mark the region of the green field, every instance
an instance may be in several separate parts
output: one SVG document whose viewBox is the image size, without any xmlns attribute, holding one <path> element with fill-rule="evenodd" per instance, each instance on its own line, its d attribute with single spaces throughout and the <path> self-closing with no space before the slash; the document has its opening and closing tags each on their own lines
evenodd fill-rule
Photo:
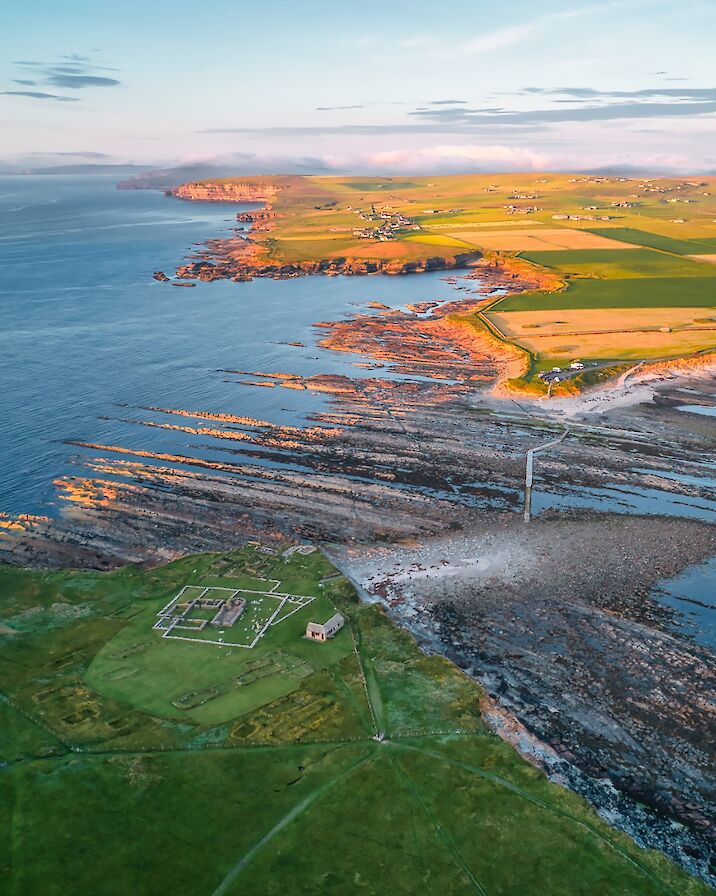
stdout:
<svg viewBox="0 0 716 896">
<path fill-rule="evenodd" d="M 319 552 L 286 560 L 247 547 L 230 553 L 189 557 L 150 571 L 130 567 L 110 573 L 25 571 L 0 566 L 0 880 L 0 892 L 13 896 L 163 896 L 168 892 L 181 896 L 412 894 L 453 894 L 603 896 L 696 896 L 709 891 L 657 853 L 641 850 L 598 818 L 582 799 L 549 781 L 486 727 L 480 715 L 480 688 L 446 660 L 421 653 L 410 636 L 395 628 L 378 606 L 360 604 L 352 589 Z M 154 613 L 184 585 L 210 580 L 217 584 L 278 579 L 290 593 L 311 595 L 346 615 L 350 624 L 329 645 L 301 641 L 298 614 L 277 626 L 235 666 L 235 652 L 209 645 L 171 643 L 150 630 Z M 233 680 L 216 719 L 173 707 L 168 695 L 193 687 L 224 684 Z M 298 669 L 274 660 L 288 651 L 304 664 L 288 693 L 276 698 L 268 684 Z M 141 679 L 111 677 L 118 650 L 121 662 L 142 662 Z M 232 700 L 254 687 L 265 702 L 253 706 Z M 251 680 L 259 667 L 270 671 Z"/>
<path fill-rule="evenodd" d="M 689 255 L 710 254 L 716 252 L 716 241 L 712 238 L 690 239 L 681 239 L 664 236 L 660 234 L 632 228 L 590 228 L 590 232 L 617 240 L 680 255 Z"/>
<path fill-rule="evenodd" d="M 509 296 L 496 304 L 495 309 L 502 312 L 535 310 L 628 308 L 645 307 L 698 307 L 711 308 L 716 307 L 716 280 L 712 278 L 685 277 L 681 278 L 648 278 L 644 277 L 619 280 L 576 280 L 571 282 L 565 290 L 552 293 L 532 293 Z"/>
<path fill-rule="evenodd" d="M 286 695 L 297 688 L 302 678 L 334 664 L 352 650 L 349 632 L 344 629 L 330 643 L 318 645 L 302 638 L 308 621 L 324 621 L 336 611 L 327 597 L 320 596 L 310 604 L 270 629 L 254 648 L 222 647 L 200 641 L 217 637 L 216 631 L 208 627 L 196 634 L 177 630 L 176 635 L 197 638 L 192 642 L 164 637 L 152 628 L 163 602 L 148 601 L 146 606 L 138 604 L 138 611 L 124 628 L 98 652 L 86 673 L 86 683 L 98 693 L 123 702 L 139 710 L 166 718 L 212 724 L 224 722 Z M 261 612 L 261 623 L 279 606 L 276 598 L 259 598 L 251 596 L 244 616 L 250 616 L 252 607 L 262 601 L 271 604 Z M 176 702 L 186 695 L 200 693 L 207 699 L 196 706 L 178 709 Z M 268 656 L 273 666 L 286 668 L 286 674 L 256 675 Z M 252 670 L 254 680 L 236 685 L 237 679 Z M 246 631 L 243 639 L 251 643 L 254 631 Z M 224 639 L 234 638 L 233 630 L 226 629 Z"/>
<path fill-rule="evenodd" d="M 648 249 L 636 249 L 632 251 L 614 250 L 573 250 L 534 252 L 522 252 L 519 256 L 536 264 L 556 270 L 565 275 L 571 275 L 582 278 L 593 277 L 599 279 L 660 278 L 694 277 L 701 278 L 716 277 L 716 265 L 675 255 Z"/>
</svg>

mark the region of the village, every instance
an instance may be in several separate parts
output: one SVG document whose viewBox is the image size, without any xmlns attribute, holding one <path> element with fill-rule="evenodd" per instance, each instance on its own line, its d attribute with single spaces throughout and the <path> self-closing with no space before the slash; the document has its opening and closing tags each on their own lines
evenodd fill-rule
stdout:
<svg viewBox="0 0 716 896">
<path fill-rule="evenodd" d="M 373 203 L 368 212 L 348 206 L 348 211 L 354 211 L 358 217 L 367 222 L 375 222 L 375 226 L 361 227 L 353 229 L 353 235 L 361 239 L 375 239 L 381 241 L 393 240 L 406 231 L 417 231 L 422 228 L 411 218 L 386 207 L 378 211 Z"/>
</svg>

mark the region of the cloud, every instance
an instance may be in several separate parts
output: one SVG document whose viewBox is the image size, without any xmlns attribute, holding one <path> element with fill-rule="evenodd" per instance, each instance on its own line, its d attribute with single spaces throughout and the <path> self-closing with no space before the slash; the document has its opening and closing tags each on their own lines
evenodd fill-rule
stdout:
<svg viewBox="0 0 716 896">
<path fill-rule="evenodd" d="M 58 95 L 37 91 L 1 91 L 0 95 L 9 96 L 18 96 L 31 98 L 41 100 L 52 100 L 60 102 L 78 102 L 78 98 Z"/>
<path fill-rule="evenodd" d="M 554 100 L 555 107 L 526 110 L 512 110 L 496 107 L 435 106 L 416 109 L 407 114 L 415 121 L 389 124 L 346 124 L 330 126 L 272 126 L 261 128 L 239 127 L 222 127 L 203 129 L 198 133 L 215 134 L 231 134 L 262 137 L 302 137 L 339 135 L 362 136 L 421 133 L 469 134 L 508 125 L 510 129 L 545 126 L 573 122 L 577 123 L 647 119 L 696 117 L 716 113 L 716 88 L 692 91 L 693 96 L 686 98 L 680 90 L 677 96 L 666 95 L 661 101 L 641 101 L 633 96 L 640 92 L 626 92 L 630 98 L 626 101 L 608 103 L 600 102 L 582 103 L 586 96 L 599 100 L 603 99 L 590 93 L 565 98 L 573 101 Z M 575 91 L 589 91 L 589 88 L 574 88 Z"/>
<path fill-rule="evenodd" d="M 523 88 L 522 93 L 531 95 L 550 96 L 562 95 L 586 99 L 632 99 L 657 98 L 662 97 L 687 101 L 692 100 L 716 100 L 716 87 L 704 88 L 669 88 L 659 86 L 628 91 L 620 90 L 613 90 L 603 91 L 588 87 L 562 87 L 552 88 L 530 87 Z"/>
<path fill-rule="evenodd" d="M 85 75 L 65 74 L 54 74 L 45 81 L 46 83 L 65 88 L 80 89 L 87 87 L 101 87 L 116 86 L 120 84 L 120 81 L 112 78 Z"/>
<path fill-rule="evenodd" d="M 330 111 L 349 110 L 362 109 L 366 107 L 362 104 L 356 104 L 354 105 L 323 106 L 316 107 L 316 111 Z"/>
<path fill-rule="evenodd" d="M 543 124 L 649 118 L 695 116 L 716 112 L 716 88 L 650 88 L 632 91 L 599 91 L 593 88 L 569 87 L 551 89 L 527 87 L 522 94 L 548 96 L 557 107 L 540 109 L 510 110 L 498 107 L 467 108 L 463 107 L 419 108 L 407 114 L 413 117 L 432 122 L 440 122 L 456 131 L 468 131 L 485 124 Z"/>
<path fill-rule="evenodd" d="M 382 151 L 369 153 L 361 157 L 363 164 L 375 169 L 406 172 L 460 171 L 543 170 L 550 165 L 550 157 L 525 148 L 501 145 L 482 145 L 474 144 L 462 145 L 444 144 L 420 149 L 403 149 Z"/>
<path fill-rule="evenodd" d="M 457 43 L 451 43 L 449 47 L 442 46 L 442 55 L 449 57 L 479 55 L 509 48 L 526 42 L 533 38 L 540 32 L 553 27 L 556 22 L 590 15 L 610 10 L 624 0 L 607 0 L 607 2 L 574 8 L 559 12 L 547 13 L 537 17 L 530 21 L 483 33 Z"/>
<path fill-rule="evenodd" d="M 528 40 L 534 33 L 537 26 L 533 23 L 526 23 L 483 34 L 458 44 L 456 48 L 458 55 L 469 56 L 493 51 L 510 47 Z"/>
<path fill-rule="evenodd" d="M 120 80 L 97 72 L 115 72 L 114 68 L 94 62 L 89 56 L 72 53 L 58 56 L 56 60 L 48 62 L 33 60 L 17 60 L 13 63 L 18 67 L 18 77 L 12 81 L 25 86 L 41 86 L 45 85 L 73 90 L 82 90 L 88 88 L 102 88 L 119 86 Z M 41 91 L 28 91 L 22 93 L 18 91 L 5 91 L 6 94 L 24 95 L 39 99 L 51 98 L 63 101 L 71 101 L 72 98 L 58 96 Z"/>
<path fill-rule="evenodd" d="M 439 100 L 434 100 L 429 102 L 429 105 L 464 105 L 468 102 L 464 100 L 446 99 Z"/>
<path fill-rule="evenodd" d="M 105 153 L 93 151 L 55 151 L 51 152 L 37 151 L 27 153 L 27 155 L 33 157 L 40 157 L 50 159 L 71 157 L 81 159 L 114 159 L 114 157 Z"/>
</svg>

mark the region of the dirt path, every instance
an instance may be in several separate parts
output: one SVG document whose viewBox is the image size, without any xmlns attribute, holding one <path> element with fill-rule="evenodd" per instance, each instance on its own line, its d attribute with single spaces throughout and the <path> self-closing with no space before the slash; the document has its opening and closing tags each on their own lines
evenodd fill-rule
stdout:
<svg viewBox="0 0 716 896">
<path fill-rule="evenodd" d="M 575 816 L 539 799 L 523 789 L 497 774 L 461 761 L 452 759 L 438 752 L 421 748 L 405 743 L 396 744 L 397 749 L 412 751 L 428 756 L 432 759 L 463 769 L 503 788 L 537 806 L 547 811 L 567 819 L 586 830 L 601 842 L 619 854 L 623 860 L 635 867 L 662 891 L 670 896 L 680 896 L 674 890 L 666 885 L 640 863 L 632 858 L 609 838 L 605 837 L 591 825 Z"/>
<path fill-rule="evenodd" d="M 372 758 L 376 748 L 372 748 L 368 754 L 352 763 L 350 767 L 314 790 L 287 813 L 246 853 L 237 861 L 210 896 L 224 896 L 240 873 L 270 841 L 304 812 L 320 797 L 327 791 L 350 775 L 354 771 Z"/>
<path fill-rule="evenodd" d="M 430 821 L 438 837 L 443 843 L 455 862 L 459 866 L 468 882 L 479 896 L 488 896 L 487 892 L 470 868 L 451 836 L 443 826 L 424 798 L 419 788 L 400 763 L 391 749 L 389 756 L 392 765 L 396 773 L 403 781 Z"/>
</svg>

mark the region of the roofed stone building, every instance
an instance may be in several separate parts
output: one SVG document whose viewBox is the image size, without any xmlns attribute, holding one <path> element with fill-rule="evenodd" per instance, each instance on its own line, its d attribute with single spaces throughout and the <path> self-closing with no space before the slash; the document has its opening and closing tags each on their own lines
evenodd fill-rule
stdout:
<svg viewBox="0 0 716 896">
<path fill-rule="evenodd" d="M 337 633 L 345 624 L 345 620 L 341 613 L 337 613 L 323 624 L 311 622 L 308 623 L 306 631 L 306 637 L 313 640 L 322 641 L 322 642 L 333 638 Z"/>
</svg>

